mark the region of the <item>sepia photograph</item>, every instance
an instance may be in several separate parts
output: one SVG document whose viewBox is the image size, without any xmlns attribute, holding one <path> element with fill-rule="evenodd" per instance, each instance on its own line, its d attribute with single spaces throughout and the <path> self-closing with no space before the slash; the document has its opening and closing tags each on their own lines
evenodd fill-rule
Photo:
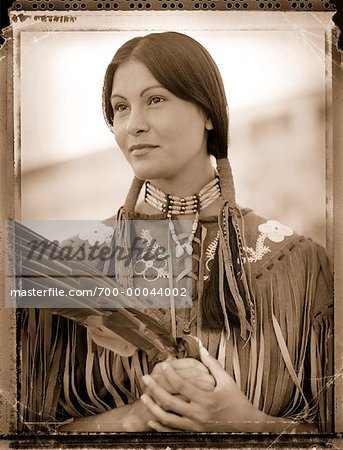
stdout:
<svg viewBox="0 0 343 450">
<path fill-rule="evenodd" d="M 193 434 L 254 437 L 303 436 L 309 440 L 342 431 L 340 329 L 336 326 L 342 318 L 342 307 L 336 302 L 341 288 L 341 202 L 343 195 L 337 176 L 341 163 L 337 105 L 342 94 L 341 58 L 331 12 L 142 11 L 11 12 L 11 42 L 2 73 L 12 74 L 12 84 L 2 96 L 7 125 L 2 164 L 7 169 L 2 185 L 4 231 L 2 329 L 10 330 L 10 339 L 1 349 L 1 388 L 5 395 L 1 415 L 8 425 L 4 434 L 23 436 L 118 436 L 122 433 L 138 433 L 142 443 L 153 443 L 157 436 L 171 436 L 189 446 Z"/>
</svg>

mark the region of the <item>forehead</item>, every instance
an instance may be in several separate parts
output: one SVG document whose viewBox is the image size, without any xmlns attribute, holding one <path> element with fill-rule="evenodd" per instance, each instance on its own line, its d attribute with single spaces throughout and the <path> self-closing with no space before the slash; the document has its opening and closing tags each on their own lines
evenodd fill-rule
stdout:
<svg viewBox="0 0 343 450">
<path fill-rule="evenodd" d="M 158 85 L 160 84 L 153 75 L 143 63 L 133 60 L 131 60 L 126 62 L 119 65 L 114 74 L 112 86 L 112 96 L 117 94 L 121 95 L 125 92 L 133 92 L 137 91 L 142 90 L 150 86 Z"/>
</svg>

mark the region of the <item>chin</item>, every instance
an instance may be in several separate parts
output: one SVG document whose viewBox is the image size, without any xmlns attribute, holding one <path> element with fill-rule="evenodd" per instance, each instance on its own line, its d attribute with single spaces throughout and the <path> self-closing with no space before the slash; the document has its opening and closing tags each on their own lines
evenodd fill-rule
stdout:
<svg viewBox="0 0 343 450">
<path fill-rule="evenodd" d="M 131 166 L 137 178 L 144 180 L 148 180 L 168 178 L 172 175 L 171 171 L 166 170 L 166 168 L 162 169 L 160 164 L 157 165 L 147 162 L 147 164 L 143 163 L 136 164 L 132 164 Z"/>
</svg>

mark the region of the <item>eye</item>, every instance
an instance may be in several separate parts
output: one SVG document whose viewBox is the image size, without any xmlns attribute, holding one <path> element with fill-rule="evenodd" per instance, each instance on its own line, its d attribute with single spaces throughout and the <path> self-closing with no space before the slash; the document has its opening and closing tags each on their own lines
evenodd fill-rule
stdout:
<svg viewBox="0 0 343 450">
<path fill-rule="evenodd" d="M 148 103 L 149 105 L 152 104 L 152 105 L 160 103 L 166 100 L 163 97 L 159 96 L 154 96 L 150 98 Z"/>
<path fill-rule="evenodd" d="M 127 110 L 128 106 L 126 104 L 122 103 L 118 103 L 116 104 L 115 104 L 113 108 L 115 110 L 113 111 L 119 112 L 123 112 Z"/>
</svg>

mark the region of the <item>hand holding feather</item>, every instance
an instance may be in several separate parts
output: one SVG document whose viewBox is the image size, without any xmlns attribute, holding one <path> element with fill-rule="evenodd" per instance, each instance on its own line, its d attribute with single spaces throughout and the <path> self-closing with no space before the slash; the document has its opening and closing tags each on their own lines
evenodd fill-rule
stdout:
<svg viewBox="0 0 343 450">
<path fill-rule="evenodd" d="M 215 379 L 216 384 L 213 390 L 200 389 L 189 379 L 181 378 L 179 373 L 167 362 L 161 364 L 168 382 L 183 396 L 172 396 L 156 380 L 153 376 L 145 376 L 143 379 L 148 388 L 145 394 L 140 398 L 155 417 L 147 422 L 156 431 L 164 432 L 168 431 L 223 432 L 269 432 L 273 433 L 292 432 L 315 432 L 316 428 L 314 424 L 298 421 L 292 421 L 286 418 L 267 415 L 252 404 L 239 388 L 231 376 L 224 370 L 216 359 L 209 355 L 207 351 L 201 346 L 200 350 L 201 360 Z"/>
<path fill-rule="evenodd" d="M 116 432 L 120 431 L 129 432 L 153 431 L 153 429 L 148 423 L 155 420 L 155 416 L 150 411 L 141 399 L 133 403 L 114 409 L 104 413 L 75 420 L 75 421 L 59 428 L 60 431 L 67 432 L 95 432 Z M 214 388 L 214 380 L 209 374 L 208 370 L 203 364 L 196 360 L 189 358 L 183 359 L 174 359 L 167 361 L 180 376 L 187 380 L 192 380 L 192 383 L 201 388 L 209 390 Z M 163 372 L 162 364 L 158 362 L 153 369 L 151 376 L 160 384 L 174 393 L 173 397 L 183 398 L 177 391 L 172 384 L 168 383 Z M 150 389 L 146 389 L 147 394 Z M 178 431 L 174 428 L 173 431 Z"/>
<path fill-rule="evenodd" d="M 186 381 L 191 382 L 200 389 L 203 389 L 207 391 L 213 391 L 215 385 L 215 381 L 206 366 L 196 359 L 190 358 L 184 358 L 182 359 L 168 359 L 168 365 L 181 377 Z M 174 385 L 170 383 L 165 375 L 165 371 L 163 370 L 162 363 L 160 363 L 155 366 L 151 375 L 158 384 L 171 394 L 175 395 L 179 394 L 178 390 Z"/>
<path fill-rule="evenodd" d="M 268 431 L 266 427 L 269 416 L 260 411 L 246 398 L 230 375 L 222 368 L 218 361 L 201 348 L 201 360 L 208 368 L 211 374 L 215 378 L 216 386 L 211 390 L 200 389 L 191 379 L 186 380 L 180 377 L 179 373 L 170 366 L 169 362 L 162 363 L 162 368 L 168 381 L 181 394 L 183 398 L 171 395 L 151 376 L 144 376 L 143 380 L 148 388 L 147 392 L 142 396 L 142 400 L 155 417 L 148 424 L 158 431 L 170 431 L 174 430 L 195 431 L 237 432 L 248 431 Z"/>
</svg>

